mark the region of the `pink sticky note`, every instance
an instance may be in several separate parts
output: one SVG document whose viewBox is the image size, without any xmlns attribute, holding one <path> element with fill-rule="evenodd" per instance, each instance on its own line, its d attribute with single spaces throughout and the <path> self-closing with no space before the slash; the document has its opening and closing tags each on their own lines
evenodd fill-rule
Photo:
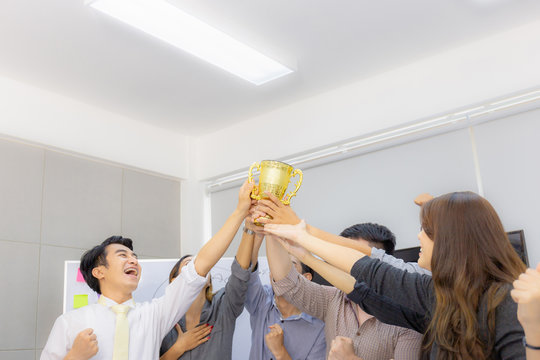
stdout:
<svg viewBox="0 0 540 360">
<path fill-rule="evenodd" d="M 85 281 L 82 274 L 80 270 L 80 267 L 77 271 L 77 276 L 76 281 L 79 282 L 85 282 Z"/>
</svg>

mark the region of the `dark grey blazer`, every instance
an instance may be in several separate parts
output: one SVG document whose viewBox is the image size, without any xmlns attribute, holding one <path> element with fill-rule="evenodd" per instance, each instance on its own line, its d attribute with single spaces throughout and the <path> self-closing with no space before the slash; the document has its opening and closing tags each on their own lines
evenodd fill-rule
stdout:
<svg viewBox="0 0 540 360">
<path fill-rule="evenodd" d="M 198 359 L 217 359 L 230 360 L 232 355 L 232 341 L 234 333 L 236 320 L 243 310 L 251 269 L 243 270 L 235 259 L 231 266 L 231 274 L 224 288 L 220 289 L 213 297 L 212 302 L 206 301 L 201 314 L 201 320 L 200 324 L 208 324 L 214 326 L 208 341 L 191 350 L 184 353 L 179 359 L 185 360 Z M 177 341 L 178 333 L 174 327 L 164 338 L 160 350 L 160 356 L 164 354 Z M 178 323 L 184 332 L 186 331 L 185 318 L 185 314 Z"/>
</svg>

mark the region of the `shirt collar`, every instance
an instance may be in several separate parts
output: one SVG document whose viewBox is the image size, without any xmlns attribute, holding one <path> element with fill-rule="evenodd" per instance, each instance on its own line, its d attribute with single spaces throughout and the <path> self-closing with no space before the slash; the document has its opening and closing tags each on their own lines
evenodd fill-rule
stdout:
<svg viewBox="0 0 540 360">
<path fill-rule="evenodd" d="M 134 298 L 132 298 L 121 304 L 116 303 L 115 301 L 103 295 L 100 295 L 98 301 L 98 303 L 107 307 L 110 307 L 116 305 L 126 305 L 132 308 L 135 308 L 135 303 L 133 299 Z"/>
<path fill-rule="evenodd" d="M 275 310 L 279 315 L 280 319 L 284 321 L 292 321 L 302 319 L 312 323 L 314 322 L 314 318 L 310 315 L 303 312 L 299 314 L 295 315 L 293 315 L 285 319 L 283 317 L 275 301 L 275 296 L 272 296 L 272 304 Z"/>
</svg>

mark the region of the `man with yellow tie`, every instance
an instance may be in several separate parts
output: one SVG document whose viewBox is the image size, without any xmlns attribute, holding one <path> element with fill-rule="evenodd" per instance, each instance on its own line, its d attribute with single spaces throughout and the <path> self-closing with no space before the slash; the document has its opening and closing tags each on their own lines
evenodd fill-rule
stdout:
<svg viewBox="0 0 540 360">
<path fill-rule="evenodd" d="M 133 249 L 131 240 L 120 236 L 112 236 L 99 245 L 86 252 L 81 259 L 81 271 L 86 281 L 91 288 L 101 295 L 98 302 L 64 314 L 57 318 L 41 356 L 41 360 L 99 360 L 141 360 L 158 359 L 160 346 L 163 338 L 185 313 L 201 290 L 207 284 L 207 274 L 225 252 L 248 213 L 251 203 L 250 195 L 253 185 L 246 182 L 240 189 L 238 205 L 222 227 L 201 249 L 195 259 L 185 266 L 180 274 L 167 288 L 163 297 L 141 304 L 135 304 L 131 294 L 137 287 L 141 273 L 141 268 Z"/>
</svg>

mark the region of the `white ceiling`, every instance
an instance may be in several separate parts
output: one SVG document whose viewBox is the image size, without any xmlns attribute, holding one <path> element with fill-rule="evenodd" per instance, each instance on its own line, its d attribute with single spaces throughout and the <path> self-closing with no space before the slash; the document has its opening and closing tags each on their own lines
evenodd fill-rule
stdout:
<svg viewBox="0 0 540 360">
<path fill-rule="evenodd" d="M 132 118 L 188 135 L 202 135 L 342 85 L 380 73 L 423 57 L 540 19 L 540 0 L 438 0 L 366 0 L 335 1 L 306 0 L 294 1 L 220 0 L 169 0 L 179 7 L 243 42 L 296 70 L 293 74 L 258 87 L 251 84 L 91 9 L 84 5 L 84 0 L 1 0 L 0 5 L 0 75 L 29 83 Z"/>
</svg>

